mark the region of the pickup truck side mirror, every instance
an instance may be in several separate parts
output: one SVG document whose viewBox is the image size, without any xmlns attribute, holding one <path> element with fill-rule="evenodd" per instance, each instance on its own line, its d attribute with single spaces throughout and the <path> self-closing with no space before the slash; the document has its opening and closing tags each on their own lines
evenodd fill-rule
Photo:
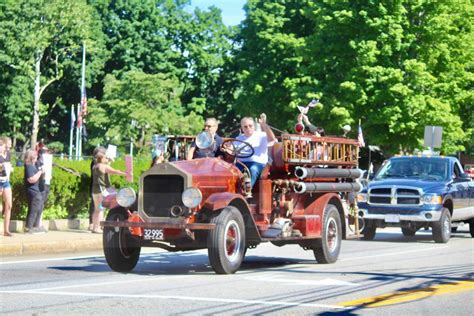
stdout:
<svg viewBox="0 0 474 316">
<path fill-rule="evenodd" d="M 471 181 L 471 177 L 467 174 L 465 173 L 463 173 L 458 176 L 460 177 L 455 178 L 454 181 L 457 182 L 462 182 Z"/>
</svg>

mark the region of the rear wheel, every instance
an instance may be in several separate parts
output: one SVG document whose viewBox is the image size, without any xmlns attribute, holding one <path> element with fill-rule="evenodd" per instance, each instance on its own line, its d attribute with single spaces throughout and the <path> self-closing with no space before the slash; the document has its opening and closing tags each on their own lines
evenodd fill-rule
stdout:
<svg viewBox="0 0 474 316">
<path fill-rule="evenodd" d="M 141 248 L 138 243 L 132 236 L 128 228 L 122 227 L 104 227 L 103 234 L 103 247 L 106 260 L 111 269 L 118 272 L 130 272 L 136 265 L 140 256 Z M 120 208 L 111 209 L 107 217 L 107 221 L 125 221 L 128 217 L 124 209 Z"/>
<path fill-rule="evenodd" d="M 372 220 L 367 220 L 366 218 L 364 228 L 362 231 L 363 236 L 362 237 L 363 240 L 373 240 L 375 236 L 377 227 L 374 221 Z"/>
<path fill-rule="evenodd" d="M 320 263 L 327 264 L 336 262 L 338 258 L 340 252 L 342 237 L 342 232 L 340 216 L 336 206 L 328 204 L 324 212 L 324 217 L 322 233 L 322 239 L 315 241 L 315 245 L 313 246 L 313 250 L 316 260 Z"/>
<path fill-rule="evenodd" d="M 469 225 L 471 237 L 473 237 L 474 239 L 474 218 L 473 218 L 471 219 L 470 220 Z"/>
<path fill-rule="evenodd" d="M 451 233 L 451 218 L 449 210 L 447 208 L 443 208 L 441 216 L 439 221 L 438 222 L 434 222 L 432 228 L 432 234 L 434 239 L 436 243 L 446 243 L 449 241 Z"/>
<path fill-rule="evenodd" d="M 228 206 L 222 210 L 219 214 L 211 219 L 211 223 L 217 224 L 215 228 L 209 232 L 208 239 L 208 250 L 209 260 L 212 267 L 217 274 L 231 274 L 236 272 L 242 263 L 246 248 L 245 237 L 245 228 L 242 216 L 238 209 L 232 206 Z"/>
</svg>

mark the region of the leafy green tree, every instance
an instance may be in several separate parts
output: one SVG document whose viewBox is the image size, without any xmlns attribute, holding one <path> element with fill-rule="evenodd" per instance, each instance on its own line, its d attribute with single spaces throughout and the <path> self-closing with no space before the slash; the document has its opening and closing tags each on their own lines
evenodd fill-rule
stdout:
<svg viewBox="0 0 474 316">
<path fill-rule="evenodd" d="M 249 0 L 247 11 L 247 17 L 242 30 L 242 51 L 239 55 L 243 90 L 238 101 L 240 111 L 244 113 L 257 109 L 271 114 L 270 119 L 284 126 L 286 117 L 290 117 L 297 113 L 292 109 L 299 104 L 304 104 L 314 97 L 322 99 L 316 110 L 311 110 L 310 115 L 313 122 L 326 128 L 330 133 L 337 134 L 345 123 L 355 126 L 360 118 L 368 143 L 381 145 L 390 152 L 421 148 L 424 125 L 441 125 L 444 129 L 442 152 L 451 153 L 462 148 L 472 132 L 472 119 L 468 119 L 472 111 L 472 62 L 474 53 L 472 37 L 473 4 L 469 1 L 452 1 L 434 2 L 425 0 L 381 2 L 371 1 L 272 1 Z"/>
<path fill-rule="evenodd" d="M 107 38 L 107 48 L 112 53 L 106 64 L 105 73 L 114 74 L 119 78 L 124 73 L 131 70 L 139 70 L 149 74 L 165 74 L 179 79 L 182 84 L 181 101 L 187 113 L 195 112 L 200 114 L 213 115 L 222 111 L 221 104 L 225 102 L 215 92 L 222 89 L 224 60 L 230 49 L 231 43 L 229 39 L 233 31 L 222 23 L 220 12 L 217 8 L 212 7 L 205 11 L 196 9 L 194 13 L 190 13 L 185 9 L 191 1 L 175 0 L 161 0 L 143 1 L 133 0 L 131 1 L 92 1 L 102 18 L 103 30 Z"/>
<path fill-rule="evenodd" d="M 118 145 L 127 145 L 132 139 L 135 146 L 140 150 L 144 149 L 153 134 L 159 132 L 168 132 L 172 134 L 195 134 L 201 129 L 203 122 L 202 118 L 192 112 L 186 115 L 180 100 L 182 85 L 177 78 L 163 74 L 146 74 L 140 71 L 130 71 L 122 74 L 121 79 L 109 74 L 105 79 L 104 95 L 102 100 L 90 100 L 90 118 L 88 122 L 91 132 L 90 141 L 93 145 L 110 143 Z"/>
<path fill-rule="evenodd" d="M 0 2 L 0 28 L 4 31 L 0 32 L 0 68 L 11 75 L 6 82 L 12 84 L 22 82 L 14 88 L 9 90 L 10 95 L 2 99 L 6 103 L 1 104 L 6 110 L 6 117 L 15 116 L 14 100 L 19 97 L 18 92 L 26 89 L 30 89 L 30 115 L 27 126 L 31 124 L 30 143 L 35 145 L 42 117 L 50 110 L 49 104 L 42 101 L 43 94 L 52 84 L 60 81 L 64 76 L 65 72 L 78 69 L 80 64 L 81 47 L 84 42 L 91 48 L 90 54 L 100 50 L 101 42 L 100 24 L 97 24 L 92 7 L 88 6 L 85 0 L 73 1 L 51 0 L 22 0 L 18 1 L 7 0 Z M 100 57 L 88 66 L 96 68 L 102 67 Z M 22 121 L 17 119 L 10 122 L 13 131 Z M 24 82 L 22 78 L 28 78 L 29 82 Z M 21 109 L 24 114 L 24 100 Z M 21 97 L 28 97 L 27 93 Z"/>
</svg>

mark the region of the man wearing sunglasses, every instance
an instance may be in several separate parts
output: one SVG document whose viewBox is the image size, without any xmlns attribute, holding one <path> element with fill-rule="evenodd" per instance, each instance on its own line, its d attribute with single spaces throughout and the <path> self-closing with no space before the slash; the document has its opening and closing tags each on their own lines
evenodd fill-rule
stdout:
<svg viewBox="0 0 474 316">
<path fill-rule="evenodd" d="M 195 140 L 191 145 L 188 151 L 187 156 L 187 160 L 210 157 L 216 157 L 222 155 L 220 148 L 223 142 L 222 138 L 217 134 L 218 125 L 218 121 L 214 118 L 209 118 L 205 120 L 204 131 L 209 132 L 213 139 L 213 144 L 208 148 L 203 149 L 199 149 L 196 145 Z"/>
<path fill-rule="evenodd" d="M 243 134 L 238 136 L 237 139 L 250 144 L 254 149 L 254 154 L 247 158 L 240 158 L 239 160 L 249 168 L 251 175 L 251 184 L 252 188 L 260 176 L 261 172 L 268 162 L 268 147 L 273 145 L 276 141 L 276 138 L 273 132 L 267 124 L 266 120 L 266 116 L 264 113 L 260 115 L 259 121 L 262 131 L 256 131 L 254 120 L 250 117 L 244 117 L 241 121 L 241 127 Z M 244 169 L 239 163 L 238 165 L 239 169 Z"/>
</svg>

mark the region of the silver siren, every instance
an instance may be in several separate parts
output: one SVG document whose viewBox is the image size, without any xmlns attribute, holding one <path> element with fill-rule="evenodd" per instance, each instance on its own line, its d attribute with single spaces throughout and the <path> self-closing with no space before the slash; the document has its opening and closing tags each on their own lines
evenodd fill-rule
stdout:
<svg viewBox="0 0 474 316">
<path fill-rule="evenodd" d="M 210 133 L 206 131 L 203 131 L 196 136 L 195 142 L 196 146 L 200 149 L 204 149 L 208 148 L 213 144 L 214 140 L 214 139 Z"/>
</svg>

